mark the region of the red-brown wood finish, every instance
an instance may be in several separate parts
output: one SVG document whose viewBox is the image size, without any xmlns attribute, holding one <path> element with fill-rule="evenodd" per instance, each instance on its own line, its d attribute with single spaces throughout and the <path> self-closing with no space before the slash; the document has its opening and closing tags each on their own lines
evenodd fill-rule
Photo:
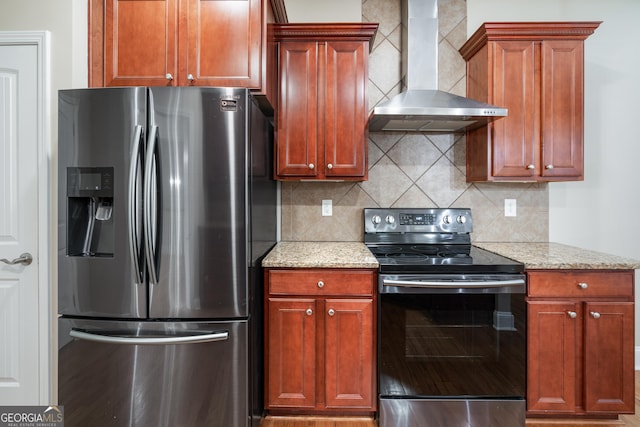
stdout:
<svg viewBox="0 0 640 427">
<path fill-rule="evenodd" d="M 186 42 L 181 43 L 181 47 L 184 51 L 180 56 L 179 85 L 218 86 L 226 87 L 230 86 L 258 88 L 261 82 L 262 36 L 262 0 L 187 0 L 188 8 L 186 12 Z M 189 76 L 193 76 L 193 80 L 189 80 Z"/>
<path fill-rule="evenodd" d="M 267 338 L 265 349 L 265 407 L 272 414 L 370 414 L 376 411 L 375 350 L 375 298 L 373 293 L 375 284 L 375 270 L 367 269 L 267 269 L 265 273 L 265 334 Z"/>
<path fill-rule="evenodd" d="M 140 86 L 144 85 L 157 86 L 168 84 L 167 73 L 177 77 L 178 65 L 178 0 L 155 0 L 151 1 L 129 0 L 105 0 L 104 52 L 104 86 Z"/>
<path fill-rule="evenodd" d="M 634 270 L 529 270 L 528 275 L 528 365 L 527 406 L 528 416 L 611 417 L 634 411 L 634 296 Z"/>
<path fill-rule="evenodd" d="M 583 180 L 583 143 L 584 41 L 599 26 L 600 22 L 506 22 L 508 23 L 484 23 L 459 51 L 467 62 L 467 96 L 484 102 L 508 108 L 508 116 L 481 128 L 467 132 L 467 181 L 572 181 Z"/>
<path fill-rule="evenodd" d="M 316 338 L 317 304 L 314 299 L 292 298 L 268 298 L 268 322 L 269 326 L 266 345 L 269 349 L 269 355 L 267 367 L 269 376 L 267 401 L 272 408 L 283 407 L 314 408 L 316 403 Z"/>
<path fill-rule="evenodd" d="M 568 301 L 541 302 L 535 301 L 528 303 L 528 372 L 527 399 L 529 411 L 552 411 L 556 413 L 563 412 L 569 414 L 574 413 L 576 406 L 576 354 L 579 344 L 579 337 L 580 325 L 578 319 L 569 317 L 571 312 L 580 313 L 579 303 Z"/>
<path fill-rule="evenodd" d="M 584 306 L 585 333 L 584 340 L 584 364 L 585 411 L 589 413 L 634 413 L 634 302 L 586 302 Z"/>
<path fill-rule="evenodd" d="M 319 45 L 314 42 L 281 42 L 279 46 L 279 93 L 276 123 L 276 175 L 315 178 L 318 174 L 318 67 Z"/>
<path fill-rule="evenodd" d="M 89 87 L 147 85 L 244 87 L 253 89 L 264 105 L 275 105 L 276 66 L 275 45 L 269 26 L 274 22 L 286 22 L 287 17 L 282 0 L 89 0 Z"/>
<path fill-rule="evenodd" d="M 283 180 L 318 179 L 365 180 L 367 176 L 367 119 L 368 55 L 378 24 L 358 24 L 287 24 L 274 26 L 274 36 L 279 48 L 279 73 L 278 108 L 276 114 L 276 178 Z"/>
<path fill-rule="evenodd" d="M 373 319 L 373 298 L 364 299 L 327 299 L 325 303 L 325 312 L 329 315 L 325 319 L 325 403 L 327 408 L 341 409 L 345 407 L 370 409 L 375 398 L 372 372 L 376 371 L 373 365 L 374 343 L 373 334 L 374 330 Z"/>
</svg>

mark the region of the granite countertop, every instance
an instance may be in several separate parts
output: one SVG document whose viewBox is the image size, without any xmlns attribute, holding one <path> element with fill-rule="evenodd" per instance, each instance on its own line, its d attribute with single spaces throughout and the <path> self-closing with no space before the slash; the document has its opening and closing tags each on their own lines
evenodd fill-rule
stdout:
<svg viewBox="0 0 640 427">
<path fill-rule="evenodd" d="M 360 242 L 279 242 L 269 254 L 262 260 L 262 266 L 270 268 L 278 267 L 293 268 L 378 268 L 378 262 L 366 246 Z"/>
<path fill-rule="evenodd" d="M 557 243 L 511 243 L 489 242 L 473 242 L 476 246 L 523 263 L 526 269 L 640 269 L 640 260 L 631 259 Z"/>
</svg>

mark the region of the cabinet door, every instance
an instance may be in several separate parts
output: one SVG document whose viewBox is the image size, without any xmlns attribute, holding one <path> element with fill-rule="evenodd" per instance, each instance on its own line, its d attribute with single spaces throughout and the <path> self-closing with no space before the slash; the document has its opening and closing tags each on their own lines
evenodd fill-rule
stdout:
<svg viewBox="0 0 640 427">
<path fill-rule="evenodd" d="M 541 175 L 548 178 L 559 177 L 570 177 L 582 179 L 583 175 L 583 42 L 579 40 L 553 40 L 542 42 L 542 74 L 541 106 L 542 110 L 542 163 Z"/>
<path fill-rule="evenodd" d="M 367 82 L 368 43 L 358 42 L 330 42 L 326 43 L 325 59 L 326 81 L 324 87 L 324 124 L 321 128 L 324 144 L 324 174 L 328 177 L 363 177 L 366 173 L 366 138 L 367 108 L 368 104 L 366 87 Z"/>
<path fill-rule="evenodd" d="M 104 86 L 161 86 L 172 84 L 172 80 L 167 80 L 167 74 L 171 74 L 175 79 L 178 69 L 177 47 L 178 13 L 177 0 L 106 0 L 105 8 L 104 61 Z"/>
<path fill-rule="evenodd" d="M 374 392 L 375 388 L 374 373 L 373 304 L 373 299 L 327 299 L 325 305 L 325 362 L 326 366 L 325 383 L 325 400 L 327 408 L 360 408 L 374 410 Z"/>
<path fill-rule="evenodd" d="M 634 302 L 587 302 L 585 306 L 584 320 L 585 324 L 584 361 L 585 410 L 590 413 L 599 412 L 633 413 L 634 409 L 634 324 Z"/>
<path fill-rule="evenodd" d="M 180 67 L 180 85 L 189 85 L 258 88 L 260 84 L 262 38 L 262 25 L 261 0 L 187 0 L 188 8 L 186 12 L 186 40 L 181 42 Z"/>
<path fill-rule="evenodd" d="M 581 319 L 580 303 L 568 301 L 552 302 L 528 302 L 528 355 L 527 410 L 532 411 L 561 412 L 570 413 L 575 411 L 576 403 L 576 360 L 579 343 L 580 317 Z"/>
<path fill-rule="evenodd" d="M 532 178 L 537 175 L 537 162 L 536 149 L 539 136 L 538 115 L 536 111 L 540 92 L 536 90 L 536 43 L 529 41 L 507 41 L 494 43 L 495 66 L 494 71 L 493 104 L 503 106 L 508 109 L 508 116 L 493 123 L 493 149 L 492 157 L 493 177 L 515 177 Z"/>
<path fill-rule="evenodd" d="M 316 388 L 315 368 L 316 364 L 316 332 L 317 322 L 316 303 L 315 299 L 269 298 L 268 304 L 267 369 L 267 387 L 266 406 L 270 408 L 286 407 L 305 408 L 314 408 L 316 400 L 315 392 Z"/>
<path fill-rule="evenodd" d="M 309 177 L 313 178 L 317 175 L 318 157 L 317 149 L 318 137 L 318 44 L 314 42 L 281 42 L 280 46 L 279 61 L 279 79 L 280 79 L 276 130 L 277 146 L 277 157 L 276 174 L 283 177 L 292 176 Z"/>
</svg>

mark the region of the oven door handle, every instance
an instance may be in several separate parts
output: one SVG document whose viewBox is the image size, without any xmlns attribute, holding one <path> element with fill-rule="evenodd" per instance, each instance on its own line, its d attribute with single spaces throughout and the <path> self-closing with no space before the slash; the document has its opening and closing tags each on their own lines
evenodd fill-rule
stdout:
<svg viewBox="0 0 640 427">
<path fill-rule="evenodd" d="M 459 289 L 495 288 L 508 287 L 516 285 L 525 285 L 525 279 L 502 280 L 490 281 L 418 281 L 407 281 L 399 280 L 383 279 L 383 285 L 402 287 L 418 288 Z"/>
</svg>

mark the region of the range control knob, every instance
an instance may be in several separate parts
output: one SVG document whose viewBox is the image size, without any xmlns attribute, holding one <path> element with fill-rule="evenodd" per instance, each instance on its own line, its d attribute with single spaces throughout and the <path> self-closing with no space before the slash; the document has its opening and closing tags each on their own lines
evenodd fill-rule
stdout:
<svg viewBox="0 0 640 427">
<path fill-rule="evenodd" d="M 456 220 L 460 224 L 465 224 L 466 222 L 466 217 L 462 215 L 459 215 Z"/>
<path fill-rule="evenodd" d="M 387 215 L 385 219 L 387 224 L 393 224 L 395 223 L 395 219 L 394 216 L 390 215 Z"/>
<path fill-rule="evenodd" d="M 376 224 L 380 224 L 382 220 L 380 216 L 378 215 L 374 215 L 371 220 L 373 224 L 378 225 Z"/>
<path fill-rule="evenodd" d="M 451 217 L 449 215 L 445 215 L 442 220 L 444 224 L 451 224 Z"/>
</svg>

